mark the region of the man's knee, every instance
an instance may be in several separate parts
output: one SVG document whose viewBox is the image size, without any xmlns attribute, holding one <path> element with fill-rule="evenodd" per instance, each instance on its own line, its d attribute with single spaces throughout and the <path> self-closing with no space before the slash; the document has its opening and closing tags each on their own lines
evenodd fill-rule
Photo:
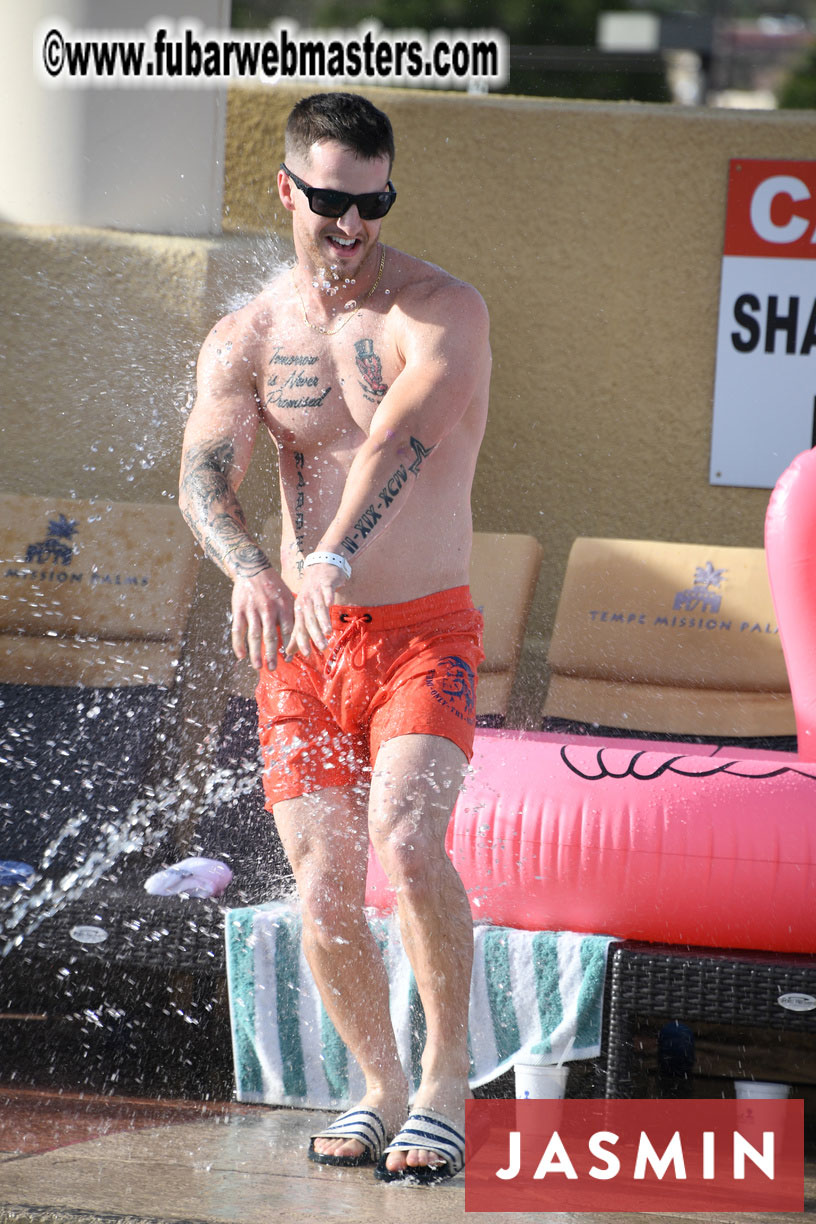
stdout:
<svg viewBox="0 0 816 1224">
<path fill-rule="evenodd" d="M 305 870 L 300 878 L 296 877 L 305 934 L 320 943 L 337 945 L 339 940 L 347 941 L 365 920 L 363 909 L 363 886 L 357 881 L 352 888 L 338 880 L 336 874 L 328 870 L 323 871 Z"/>
<path fill-rule="evenodd" d="M 306 927 L 340 933 L 351 922 L 357 921 L 363 905 L 368 839 L 365 820 L 365 807 L 345 789 L 326 789 L 313 795 L 308 795 L 276 805 L 274 814 L 282 843 L 293 870 Z"/>
<path fill-rule="evenodd" d="M 448 864 L 444 843 L 444 835 L 441 830 L 429 827 L 416 817 L 408 818 L 386 822 L 371 822 L 370 829 L 371 840 L 380 862 L 392 886 L 402 890 L 409 889 L 414 893 L 434 890 L 439 873 Z"/>
</svg>

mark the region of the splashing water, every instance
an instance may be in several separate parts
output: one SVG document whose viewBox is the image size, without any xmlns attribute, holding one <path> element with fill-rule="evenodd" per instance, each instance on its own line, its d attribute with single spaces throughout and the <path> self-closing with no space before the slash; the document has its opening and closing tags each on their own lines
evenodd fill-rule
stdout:
<svg viewBox="0 0 816 1224">
<path fill-rule="evenodd" d="M 226 674 L 226 649 L 198 642 L 158 750 L 153 726 L 123 690 L 72 689 L 62 711 L 58 688 L 42 687 L 39 707 L 32 686 L 0 685 L 0 857 L 29 862 L 36 869 L 27 886 L 0 886 L 0 980 L 5 989 L 0 1011 L 59 1012 L 72 1007 L 82 1035 L 77 1056 L 93 1062 L 94 1034 L 106 1033 L 103 1081 L 106 1090 L 119 1079 L 122 1054 L 142 1046 L 152 1018 L 173 1014 L 189 1029 L 207 1025 L 215 1003 L 173 985 L 174 961 L 150 980 L 125 962 L 92 961 L 81 944 L 58 960 L 38 957 L 52 919 L 79 903 L 92 926 L 110 889 L 127 884 L 133 907 L 126 923 L 136 937 L 160 936 L 160 925 L 138 907 L 152 904 L 141 884 L 157 868 L 196 851 L 226 858 L 237 870 L 227 903 L 240 904 L 286 895 L 293 885 L 260 792 L 256 757 L 225 765 L 214 761 L 215 747 L 197 755 L 189 739 L 207 733 L 208 706 L 215 701 L 213 670 Z M 48 371 L 22 420 L 7 423 L 0 473 L 4 491 L 97 501 L 174 501 L 183 425 L 193 399 L 192 385 L 198 348 L 215 320 L 243 306 L 286 268 L 291 252 L 277 237 L 229 238 L 211 245 L 141 236 L 73 233 L 30 240 L 30 251 L 20 256 L 8 337 L 30 368 Z M 64 1057 L 64 1048 L 30 1040 L 30 1025 L 22 1038 L 46 1070 Z M 45 638 L 56 601 L 29 591 L 31 615 L 42 623 Z M 191 931 L 197 924 L 208 903 L 178 901 Z M 13 978 L 31 986 L 23 1008 L 7 1006 Z M 175 738 L 183 741 L 167 768 L 158 759 Z M 236 359 L 227 341 L 220 356 L 225 364 Z M 2 1029 L 8 1056 L 13 1024 Z M 45 317 L 56 320 L 55 329 L 41 326 Z M 103 728 L 113 718 L 114 731 L 106 737 Z"/>
<path fill-rule="evenodd" d="M 153 856 L 179 826 L 205 826 L 207 815 L 222 811 L 258 787 L 257 761 L 248 759 L 231 768 L 214 769 L 206 753 L 193 763 L 182 763 L 172 775 L 154 784 L 146 780 L 145 767 L 152 746 L 149 735 L 156 712 L 155 694 L 148 690 L 93 690 L 55 689 L 5 685 L 0 691 L 4 728 L 0 742 L 0 830 L 4 854 L 36 865 L 35 875 L 15 891 L 0 890 L 3 911 L 0 929 L 10 939 L 3 950 L 6 954 L 70 899 L 79 896 L 110 873 L 122 858 L 145 852 Z M 132 703 L 147 699 L 147 709 L 140 712 Z M 244 856 L 252 857 L 251 845 L 244 844 Z"/>
</svg>

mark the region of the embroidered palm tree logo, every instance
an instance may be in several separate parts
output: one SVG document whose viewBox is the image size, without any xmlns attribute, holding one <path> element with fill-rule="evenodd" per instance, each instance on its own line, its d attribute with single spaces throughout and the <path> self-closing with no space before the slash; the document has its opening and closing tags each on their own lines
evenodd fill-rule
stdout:
<svg viewBox="0 0 816 1224">
<path fill-rule="evenodd" d="M 25 562 L 38 564 L 55 563 L 68 566 L 73 556 L 73 547 L 68 543 L 78 530 L 78 522 L 67 518 L 63 512 L 58 518 L 49 520 L 47 539 L 28 545 Z"/>
<path fill-rule="evenodd" d="M 709 560 L 705 565 L 695 568 L 694 586 L 676 594 L 673 606 L 675 610 L 696 611 L 715 613 L 720 610 L 722 599 L 721 589 L 727 569 L 716 569 Z"/>
</svg>

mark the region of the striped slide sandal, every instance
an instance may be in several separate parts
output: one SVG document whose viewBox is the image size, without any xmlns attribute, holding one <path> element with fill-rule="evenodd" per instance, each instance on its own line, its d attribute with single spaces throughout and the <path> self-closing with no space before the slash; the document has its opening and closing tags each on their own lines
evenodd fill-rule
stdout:
<svg viewBox="0 0 816 1224">
<path fill-rule="evenodd" d="M 378 1162 L 382 1154 L 387 1140 L 387 1134 L 384 1122 L 378 1111 L 370 1108 L 353 1108 L 340 1116 L 324 1130 L 312 1136 L 307 1157 L 312 1161 L 319 1164 L 347 1167 L 357 1167 Z M 323 1154 L 315 1150 L 314 1141 L 321 1138 L 332 1139 L 348 1139 L 355 1140 L 364 1145 L 364 1151 L 356 1156 Z"/>
<path fill-rule="evenodd" d="M 429 1109 L 418 1109 L 411 1112 L 405 1124 L 393 1140 L 384 1150 L 374 1170 L 375 1178 L 387 1182 L 399 1181 L 417 1184 L 427 1185 L 454 1177 L 465 1165 L 465 1136 L 451 1121 L 441 1114 Z M 439 1164 L 410 1167 L 393 1170 L 386 1168 L 386 1160 L 389 1153 L 395 1151 L 406 1151 L 416 1148 L 433 1151 L 442 1158 Z"/>
</svg>

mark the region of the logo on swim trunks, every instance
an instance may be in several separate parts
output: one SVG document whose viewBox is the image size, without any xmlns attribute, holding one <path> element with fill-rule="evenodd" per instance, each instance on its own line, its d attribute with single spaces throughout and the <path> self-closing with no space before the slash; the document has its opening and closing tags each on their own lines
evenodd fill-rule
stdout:
<svg viewBox="0 0 816 1224">
<path fill-rule="evenodd" d="M 473 722 L 475 715 L 475 673 L 466 660 L 459 656 L 452 655 L 440 659 L 434 671 L 428 674 L 425 681 L 436 701 L 445 706 L 457 717 L 468 722 Z"/>
</svg>

